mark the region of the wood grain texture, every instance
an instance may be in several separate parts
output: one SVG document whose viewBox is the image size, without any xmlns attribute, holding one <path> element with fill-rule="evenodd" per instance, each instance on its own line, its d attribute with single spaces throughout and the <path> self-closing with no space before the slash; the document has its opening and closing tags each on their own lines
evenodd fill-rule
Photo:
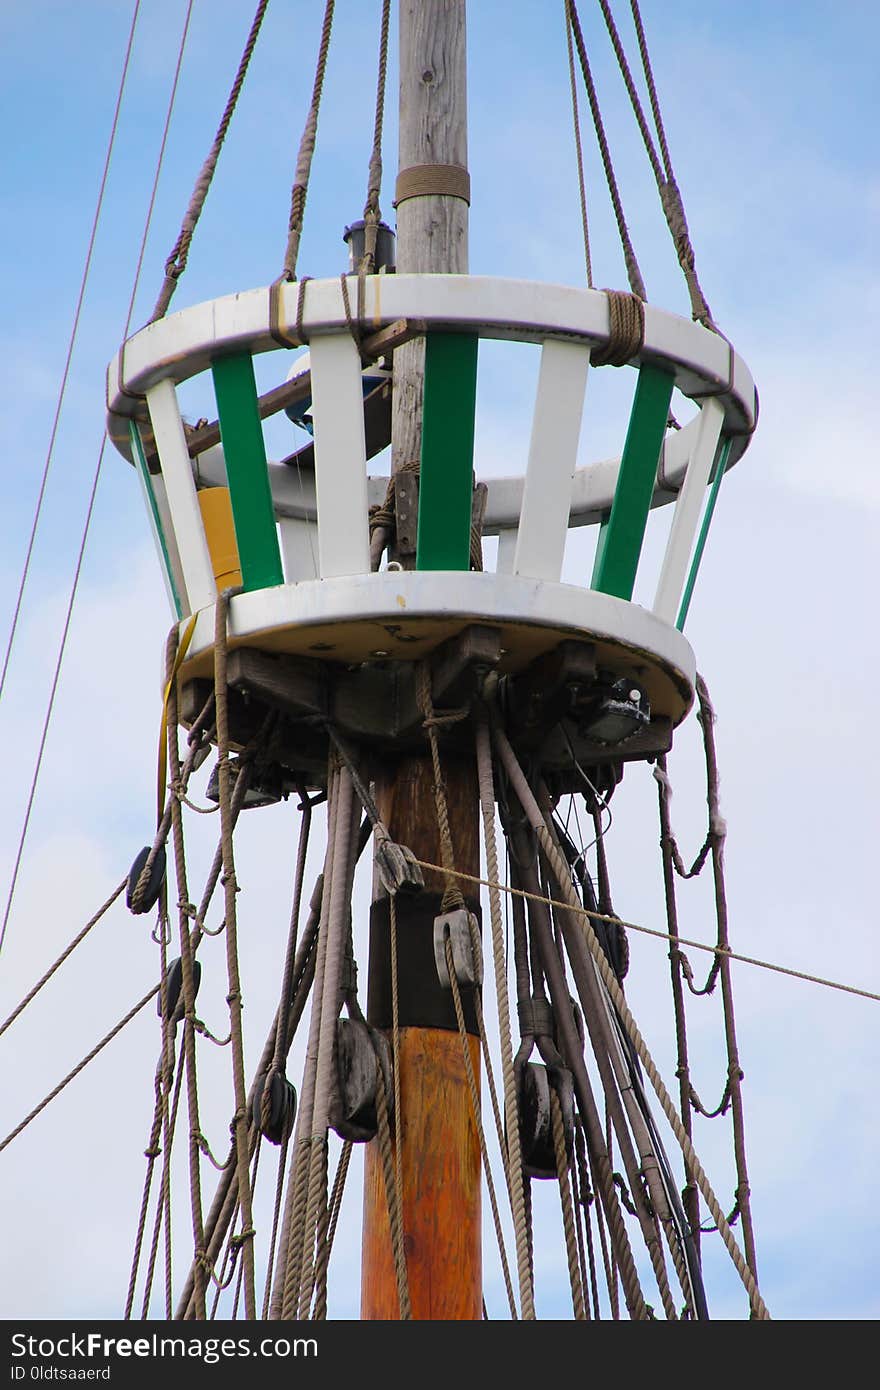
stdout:
<svg viewBox="0 0 880 1390">
<path fill-rule="evenodd" d="M 399 169 L 434 163 L 467 166 L 467 116 L 464 0 L 402 0 L 400 7 L 400 110 Z M 468 205 L 460 198 L 432 195 L 406 199 L 397 209 L 397 272 L 468 273 Z M 404 464 L 420 458 L 424 359 L 424 339 L 411 342 L 395 351 L 392 435 L 392 467 L 395 472 Z M 412 555 L 394 555 L 409 569 L 413 564 Z"/>
<path fill-rule="evenodd" d="M 459 1034 L 435 1029 L 401 1029 L 400 1063 L 403 1121 L 401 1129 L 403 1176 L 404 1241 L 413 1320 L 479 1320 L 482 1316 L 481 1252 L 480 1151 L 465 1076 L 462 1044 Z M 396 1320 L 400 1317 L 382 1166 L 377 1140 L 366 1148 L 365 1163 L 361 1318 L 368 1320 Z M 479 1077 L 479 1042 L 467 1039 L 475 1072 Z"/>
</svg>

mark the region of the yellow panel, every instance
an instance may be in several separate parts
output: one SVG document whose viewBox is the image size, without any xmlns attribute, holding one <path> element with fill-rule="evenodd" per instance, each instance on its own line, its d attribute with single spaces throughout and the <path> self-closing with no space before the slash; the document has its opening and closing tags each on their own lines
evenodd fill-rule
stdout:
<svg viewBox="0 0 880 1390">
<path fill-rule="evenodd" d="M 197 494 L 207 541 L 218 590 L 239 586 L 243 583 L 235 534 L 229 489 L 225 487 L 215 487 L 201 490 Z"/>
</svg>

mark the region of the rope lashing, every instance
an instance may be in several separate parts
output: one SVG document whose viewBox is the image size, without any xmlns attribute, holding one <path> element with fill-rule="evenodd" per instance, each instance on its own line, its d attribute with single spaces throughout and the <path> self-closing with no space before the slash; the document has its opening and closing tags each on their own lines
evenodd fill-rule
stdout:
<svg viewBox="0 0 880 1390">
<path fill-rule="evenodd" d="M 466 168 L 452 164 L 433 163 L 411 166 L 400 171 L 396 180 L 394 207 L 412 198 L 426 196 L 442 196 L 456 198 L 469 205 L 471 200 L 470 174 Z"/>
<path fill-rule="evenodd" d="M 640 353 L 644 342 L 644 301 L 637 295 L 608 288 L 605 292 L 609 308 L 609 337 L 607 343 L 591 352 L 591 364 L 595 366 L 611 365 L 617 367 L 624 366 Z"/>
</svg>

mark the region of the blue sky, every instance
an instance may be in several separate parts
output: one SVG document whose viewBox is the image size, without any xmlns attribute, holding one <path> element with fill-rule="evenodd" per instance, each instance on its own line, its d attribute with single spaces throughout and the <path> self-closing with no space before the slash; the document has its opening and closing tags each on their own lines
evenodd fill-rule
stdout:
<svg viewBox="0 0 880 1390">
<path fill-rule="evenodd" d="M 753 370 L 762 401 L 755 442 L 725 483 L 687 630 L 716 703 L 733 948 L 880 991 L 873 883 L 877 758 L 871 734 L 879 672 L 873 630 L 880 510 L 873 402 L 880 177 L 876 160 L 878 9 L 868 2 L 715 4 L 644 0 L 643 15 L 703 286 L 717 321 Z M 118 880 L 151 830 L 161 650 L 169 619 L 134 476 L 108 449 L 44 763 L 0 970 L 2 1018 Z M 0 242 L 6 271 L 0 337 L 0 475 L 3 481 L 0 635 L 5 646 L 49 436 L 131 14 L 128 3 L 2 3 Z M 774 1316 L 808 1320 L 875 1318 L 880 1314 L 873 1198 L 878 1005 L 741 966 L 734 969 L 761 1287 Z M 5 902 L 103 424 L 103 372 L 122 335 L 184 10 L 181 0 L 144 0 L 90 280 L 0 720 L 6 788 L 0 815 L 0 888 Z M 124 1294 L 151 1102 L 156 1023 L 149 1011 L 0 1158 L 18 1198 L 3 1229 L 19 1255 L 15 1277 L 0 1272 L 0 1301 L 9 1316 L 116 1314 Z M 472 0 L 469 19 L 471 271 L 580 285 L 584 283 L 561 5 Z M 308 98 L 321 9 L 315 0 L 273 0 L 174 307 L 268 283 L 280 270 L 293 165 Z M 4 1134 L 148 987 L 155 975 L 155 950 L 142 923 L 121 910 L 102 924 L 31 1010 L 1 1039 Z M 362 209 L 371 131 L 378 5 L 339 0 L 299 271 L 333 276 L 346 266 L 341 231 Z M 197 0 L 132 323 L 147 319 L 193 183 L 218 121 L 251 14 L 229 0 Z M 580 5 L 633 236 L 653 303 L 686 314 L 688 302 L 597 10 Z M 279 811 L 242 824 L 242 872 L 253 902 L 252 1019 L 274 1006 L 273 954 L 260 943 L 285 918 L 292 822 Z M 610 848 L 618 911 L 635 922 L 663 927 L 651 770 L 633 768 L 618 796 Z M 477 469 L 503 473 L 524 450 L 536 359 L 507 347 L 482 354 Z M 669 1081 L 675 1068 L 665 955 L 660 945 L 634 940 L 629 998 Z M 676 826 L 685 852 L 701 842 L 705 817 L 697 725 L 688 719 L 671 758 Z M 594 146 L 584 127 L 597 285 L 623 287 L 623 273 Z M 713 999 L 692 1010 L 698 1091 L 722 1090 L 720 1005 Z M 628 385 L 614 381 L 597 416 L 585 415 L 582 461 L 615 453 Z M 728 1132 L 722 1121 L 696 1127 L 697 1147 L 720 1195 L 732 1190 Z M 718 1317 L 743 1317 L 745 1301 L 707 1238 L 709 1296 Z M 538 1311 L 564 1317 L 559 1240 L 546 1254 Z M 710 940 L 709 897 L 702 885 L 683 895 L 683 930 Z M 385 216 L 396 167 L 396 84 L 392 62 L 385 139 Z M 352 1198 L 343 1255 L 355 1280 L 358 1205 Z M 487 1296 L 500 1317 L 497 1270 L 487 1235 Z M 573 545 L 566 577 L 583 583 L 589 564 Z M 223 1033 L 220 980 L 210 1014 Z M 209 1115 L 220 1148 L 226 1110 Z M 196 864 L 211 851 L 193 830 Z M 280 424 L 269 449 L 288 447 Z"/>
</svg>

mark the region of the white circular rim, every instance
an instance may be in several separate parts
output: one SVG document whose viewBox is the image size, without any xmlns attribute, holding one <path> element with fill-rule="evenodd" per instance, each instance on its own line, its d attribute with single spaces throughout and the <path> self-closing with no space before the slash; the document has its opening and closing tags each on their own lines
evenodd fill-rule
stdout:
<svg viewBox="0 0 880 1390">
<path fill-rule="evenodd" d="M 481 337 L 537 342 L 556 337 L 600 347 L 608 342 L 610 327 L 609 302 L 606 292 L 537 282 L 475 276 L 393 274 L 366 277 L 361 328 L 367 334 L 405 318 L 430 330 L 472 332 Z M 107 398 L 110 437 L 127 453 L 127 420 L 135 414 L 146 391 L 166 377 L 180 383 L 209 368 L 212 360 L 226 351 L 260 353 L 280 349 L 271 331 L 270 288 L 264 287 L 195 305 L 146 326 L 126 341 L 108 367 Z M 676 388 L 693 400 L 715 395 L 724 408 L 723 432 L 732 438 L 729 466 L 742 455 L 757 424 L 758 398 L 750 370 L 725 338 L 695 323 L 646 303 L 644 345 L 634 363 L 653 362 L 674 372 Z M 300 306 L 304 336 L 350 331 L 339 279 L 286 283 L 278 294 L 280 332 L 293 336 Z"/>
</svg>

